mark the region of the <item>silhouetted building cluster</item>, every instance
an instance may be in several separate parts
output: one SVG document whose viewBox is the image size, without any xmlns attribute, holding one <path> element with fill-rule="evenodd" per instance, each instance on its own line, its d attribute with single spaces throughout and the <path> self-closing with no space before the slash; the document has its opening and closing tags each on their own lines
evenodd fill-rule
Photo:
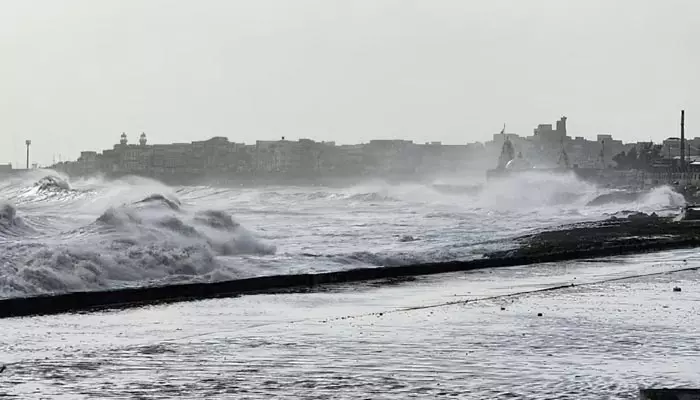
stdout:
<svg viewBox="0 0 700 400">
<path fill-rule="evenodd" d="M 459 145 L 445 145 L 440 142 L 416 143 L 409 140 L 373 140 L 368 143 L 352 145 L 338 145 L 334 142 L 318 142 L 310 139 L 259 141 L 252 145 L 231 142 L 223 136 L 189 143 L 149 144 L 145 133 L 141 134 L 136 144 L 130 144 L 127 136 L 124 132 L 113 148 L 101 152 L 83 151 L 77 161 L 58 163 L 52 167 L 72 175 L 86 176 L 100 173 L 108 175 L 141 175 L 163 179 L 196 178 L 210 176 L 225 178 L 282 176 L 286 177 L 343 176 L 427 175 L 443 172 L 456 172 L 472 167 L 483 169 L 496 167 L 505 142 L 509 142 L 514 158 L 522 159 L 535 168 L 560 167 L 563 161 L 569 168 L 617 168 L 626 165 L 637 165 L 646 159 L 636 154 L 648 154 L 653 147 L 659 158 L 668 158 L 667 166 L 673 165 L 673 159 L 680 156 L 680 139 L 671 137 L 658 146 L 648 142 L 624 143 L 607 134 L 600 134 L 593 140 L 567 135 L 567 117 L 562 117 L 554 124 L 539 124 L 530 136 L 525 137 L 506 132 L 505 127 L 488 142 Z M 692 162 L 692 154 L 700 155 L 700 137 L 686 141 L 686 154 Z M 631 157 L 637 157 L 634 162 L 627 162 Z M 655 159 L 657 167 L 664 163 Z"/>
<path fill-rule="evenodd" d="M 457 171 L 484 157 L 483 144 L 455 145 L 444 145 L 438 141 L 420 145 L 408 140 L 373 140 L 366 144 L 350 145 L 338 145 L 334 142 L 317 142 L 311 139 L 264 141 L 258 141 L 253 145 L 231 142 L 226 137 L 214 137 L 208 140 L 188 143 L 158 144 L 148 144 L 146 134 L 141 134 L 138 144 L 129 144 L 127 134 L 122 134 L 119 143 L 100 153 L 93 151 L 82 151 L 77 161 L 57 163 L 53 168 L 73 175 L 83 176 L 101 173 L 108 175 L 140 175 L 163 179 L 196 178 L 205 176 L 226 178 L 246 177 L 285 176 L 292 177 L 343 176 L 425 174 L 441 171 Z"/>
<path fill-rule="evenodd" d="M 590 168 L 611 168 L 615 166 L 613 158 L 616 154 L 634 147 L 634 144 L 625 144 L 620 140 L 613 139 L 611 135 L 599 134 L 595 140 L 588 140 L 580 136 L 574 137 L 568 136 L 566 124 L 567 117 L 562 117 L 554 124 L 539 124 L 533 131 L 533 135 L 525 137 L 503 131 L 493 135 L 493 140 L 485 144 L 491 152 L 500 151 L 506 139 L 511 142 L 515 153 L 521 155 L 523 159 L 528 160 L 532 165 L 543 168 L 557 167 L 561 162 L 562 153 L 566 155 L 567 162 L 571 167 Z"/>
</svg>

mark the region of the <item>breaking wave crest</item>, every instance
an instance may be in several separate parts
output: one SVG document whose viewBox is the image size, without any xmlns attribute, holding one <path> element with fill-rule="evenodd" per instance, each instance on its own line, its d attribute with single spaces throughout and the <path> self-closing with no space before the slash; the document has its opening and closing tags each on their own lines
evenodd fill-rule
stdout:
<svg viewBox="0 0 700 400">
<path fill-rule="evenodd" d="M 20 236 L 33 231 L 31 227 L 28 226 L 20 216 L 18 216 L 16 208 L 9 204 L 0 203 L 0 236 Z"/>
<path fill-rule="evenodd" d="M 57 176 L 48 175 L 44 177 L 38 181 L 35 185 L 39 191 L 70 191 L 71 187 L 67 181 Z"/>
<path fill-rule="evenodd" d="M 686 202 L 683 196 L 673 190 L 668 186 L 663 186 L 654 189 L 642 195 L 639 201 L 640 204 L 645 208 L 652 211 L 658 209 L 672 209 L 684 206 Z"/>
<path fill-rule="evenodd" d="M 133 242 L 157 240 L 189 246 L 205 246 L 216 255 L 240 255 L 244 254 L 263 255 L 273 255 L 276 251 L 275 246 L 262 242 L 232 218 L 230 214 L 220 210 L 207 210 L 192 212 L 181 210 L 179 200 L 169 198 L 161 194 L 154 194 L 134 203 L 111 208 L 97 218 L 96 223 L 104 227 L 107 231 L 119 233 Z"/>
<path fill-rule="evenodd" d="M 50 171 L 34 171 L 0 182 L 0 297 L 82 290 L 98 290 L 127 286 L 217 280 L 264 275 L 447 261 L 480 257 L 485 251 L 511 246 L 511 237 L 565 223 L 604 218 L 622 210 L 652 212 L 682 206 L 684 198 L 666 186 L 632 196 L 612 194 L 612 190 L 595 187 L 571 175 L 536 173 L 486 182 L 470 180 L 427 184 L 372 181 L 346 188 L 302 187 L 234 188 L 194 187 L 173 188 L 145 178 L 128 177 L 110 181 L 100 178 L 70 180 Z"/>
<path fill-rule="evenodd" d="M 12 239 L 31 230 L 17 214 L 17 209 L 9 204 L 0 204 L 0 244 L 2 248 L 0 276 L 0 297 L 82 290 L 95 290 L 139 284 L 163 284 L 186 281 L 231 279 L 239 275 L 237 270 L 223 264 L 219 257 L 232 256 L 258 256 L 271 255 L 276 252 L 275 246 L 265 243 L 232 218 L 231 214 L 221 210 L 187 210 L 176 197 L 155 193 L 138 200 L 111 206 L 100 215 L 83 225 L 54 235 L 37 233 L 18 241 Z M 49 190 L 66 190 L 60 185 Z"/>
</svg>

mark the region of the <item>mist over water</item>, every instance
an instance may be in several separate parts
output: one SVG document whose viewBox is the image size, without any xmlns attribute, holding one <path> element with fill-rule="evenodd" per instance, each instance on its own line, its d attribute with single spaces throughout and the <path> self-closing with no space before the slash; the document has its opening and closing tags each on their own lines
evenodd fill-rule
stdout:
<svg viewBox="0 0 700 400">
<path fill-rule="evenodd" d="M 664 186 L 625 202 L 613 201 L 591 206 L 589 202 L 610 191 L 579 181 L 572 175 L 536 173 L 486 183 L 474 178 L 438 180 L 431 184 L 389 184 L 377 179 L 346 188 L 269 186 L 256 188 L 170 187 L 148 179 L 132 177 L 111 181 L 99 178 L 72 181 L 51 171 L 35 171 L 0 182 L 0 297 L 130 286 L 218 280 L 255 276 L 477 258 L 487 251 L 513 245 L 509 239 L 527 232 L 573 222 L 602 219 L 621 211 L 673 212 L 684 203 L 682 197 Z"/>
</svg>

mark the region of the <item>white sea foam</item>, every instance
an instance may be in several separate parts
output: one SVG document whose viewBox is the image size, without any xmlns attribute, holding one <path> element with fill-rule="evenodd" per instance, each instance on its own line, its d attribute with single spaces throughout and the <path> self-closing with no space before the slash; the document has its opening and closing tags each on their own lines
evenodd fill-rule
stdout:
<svg viewBox="0 0 700 400">
<path fill-rule="evenodd" d="M 488 250 L 509 245 L 508 237 L 569 222 L 605 218 L 607 214 L 625 210 L 656 212 L 680 207 L 683 198 L 668 188 L 658 188 L 627 203 L 586 207 L 591 200 L 607 192 L 568 175 L 535 173 L 486 183 L 467 178 L 437 185 L 411 183 L 393 184 L 377 180 L 345 188 L 305 187 L 227 188 L 201 187 L 173 188 L 146 178 L 129 177 L 113 181 L 97 178 L 73 180 L 50 171 L 35 171 L 0 182 L 0 296 L 18 296 L 57 291 L 94 290 L 124 286 L 202 280 L 207 281 L 247 276 L 333 270 L 366 266 L 392 265 L 474 258 Z"/>
</svg>

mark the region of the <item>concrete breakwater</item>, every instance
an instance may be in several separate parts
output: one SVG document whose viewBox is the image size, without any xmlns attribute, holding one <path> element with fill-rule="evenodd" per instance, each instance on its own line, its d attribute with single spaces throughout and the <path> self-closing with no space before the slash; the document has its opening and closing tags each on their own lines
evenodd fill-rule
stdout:
<svg viewBox="0 0 700 400">
<path fill-rule="evenodd" d="M 102 291 L 78 292 L 31 297 L 0 299 L 0 318 L 87 311 L 100 309 L 134 307 L 152 304 L 237 296 L 248 294 L 267 294 L 287 292 L 300 292 L 327 289 L 337 284 L 379 280 L 382 284 L 408 277 L 491 268 L 604 257 L 700 246 L 700 224 L 690 221 L 680 222 L 654 217 L 636 217 L 622 220 L 611 220 L 600 223 L 582 224 L 522 237 L 516 240 L 522 245 L 515 250 L 491 253 L 483 259 L 387 267 L 365 268 L 325 273 L 269 276 L 208 283 L 194 283 L 152 287 L 128 288 Z"/>
</svg>

